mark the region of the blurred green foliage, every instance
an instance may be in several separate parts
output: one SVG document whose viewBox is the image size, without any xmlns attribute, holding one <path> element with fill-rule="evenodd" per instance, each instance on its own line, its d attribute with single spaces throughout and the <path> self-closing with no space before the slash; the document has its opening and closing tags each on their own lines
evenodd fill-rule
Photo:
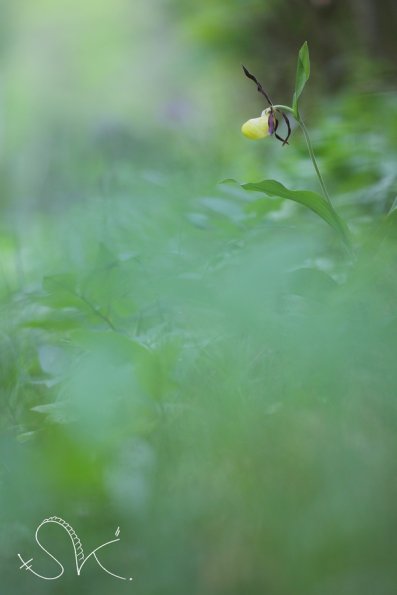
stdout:
<svg viewBox="0 0 397 595">
<path fill-rule="evenodd" d="M 353 1 L 344 13 L 340 2 L 203 2 L 195 8 L 177 1 L 40 2 L 5 2 L 1 27 L 0 170 L 1 211 L 0 326 L 0 524 L 1 583 L 5 593 L 143 593 L 251 594 L 394 595 L 396 582 L 396 371 L 396 285 L 397 107 L 390 81 L 394 43 L 384 19 L 391 3 L 362 3 L 379 15 L 379 55 L 361 55 Z M 299 129 L 295 130 L 288 148 L 271 140 L 251 144 L 238 133 L 242 122 L 263 110 L 259 95 L 239 70 L 248 59 L 275 102 L 288 103 L 293 93 L 297 48 L 308 38 L 314 65 L 301 108 L 337 212 L 347 220 L 354 239 L 355 255 L 349 258 L 331 228 L 302 206 L 218 182 L 229 177 L 243 182 L 275 179 L 292 189 L 319 192 Z M 18 551 L 44 573 L 53 574 L 54 566 L 33 541 L 37 524 L 51 515 L 60 515 L 76 529 L 89 552 L 121 530 L 121 542 L 103 554 L 106 567 L 135 580 L 126 586 L 88 562 L 80 578 L 74 574 L 72 549 L 61 531 L 48 529 L 45 538 L 66 568 L 59 581 L 42 581 L 19 568 Z M 335 60 L 343 65 L 338 94 L 320 93 L 332 84 L 331 43 Z"/>
</svg>

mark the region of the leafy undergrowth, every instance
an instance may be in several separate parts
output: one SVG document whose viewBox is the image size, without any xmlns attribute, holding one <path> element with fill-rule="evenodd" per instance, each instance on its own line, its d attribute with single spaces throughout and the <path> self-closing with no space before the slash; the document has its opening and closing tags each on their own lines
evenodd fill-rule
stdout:
<svg viewBox="0 0 397 595">
<path fill-rule="evenodd" d="M 1 548 L 9 592 L 23 592 L 27 574 L 14 572 L 17 551 L 31 552 L 33 532 L 39 521 L 53 514 L 61 515 L 96 545 L 122 526 L 123 544 L 109 563 L 117 573 L 134 576 L 134 589 L 143 595 L 155 593 L 349 594 L 390 595 L 396 583 L 397 410 L 395 397 L 397 332 L 396 223 L 392 204 L 396 193 L 395 128 L 377 136 L 365 123 L 371 116 L 346 103 L 334 110 L 314 139 L 331 189 L 342 196 L 334 205 L 347 218 L 354 240 L 353 254 L 347 252 L 331 228 L 301 207 L 273 196 L 248 192 L 227 184 L 204 193 L 216 181 L 204 173 L 192 190 L 190 172 L 135 170 L 124 161 L 114 161 L 111 181 L 105 196 L 93 188 L 90 197 L 59 212 L 39 215 L 18 249 L 5 231 L 0 345 L 2 392 Z M 281 149 L 270 168 L 271 147 L 260 178 L 279 178 L 294 191 L 311 185 L 297 132 L 291 147 Z M 93 566 L 77 585 L 71 571 L 64 579 L 64 588 L 101 594 L 124 589 Z M 56 592 L 41 581 L 28 583 L 30 593 Z M 226 169 L 220 156 L 219 179 L 236 175 L 230 164 Z M 38 553 L 34 557 L 51 574 L 50 562 Z"/>
</svg>

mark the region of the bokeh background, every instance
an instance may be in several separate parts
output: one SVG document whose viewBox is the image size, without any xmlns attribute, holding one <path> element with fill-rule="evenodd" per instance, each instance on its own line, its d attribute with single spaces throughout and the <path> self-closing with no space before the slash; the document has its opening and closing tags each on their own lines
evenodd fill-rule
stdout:
<svg viewBox="0 0 397 595">
<path fill-rule="evenodd" d="M 203 0 L 197 4 L 173 0 L 34 0 L 0 0 L 0 42 L 0 533 L 1 583 L 6 594 L 123 593 L 318 595 L 394 595 L 397 583 L 396 304 L 396 237 L 393 204 L 397 195 L 396 10 L 393 0 Z M 313 68 L 301 108 L 336 210 L 348 221 L 358 252 L 350 258 L 324 223 L 298 205 L 247 193 L 236 186 L 219 183 L 226 178 L 248 181 L 273 178 L 294 189 L 319 190 L 298 128 L 286 148 L 270 139 L 254 144 L 240 134 L 241 123 L 264 110 L 262 98 L 241 71 L 242 62 L 259 78 L 275 103 L 291 105 L 298 49 L 307 39 Z M 53 576 L 59 569 L 34 543 L 34 531 L 43 518 L 62 516 L 80 536 L 86 553 L 112 538 L 119 525 L 121 541 L 103 552 L 102 563 L 115 573 L 135 579 L 124 583 L 106 575 L 91 559 L 77 578 L 71 544 L 63 529 L 53 525 L 42 528 L 41 541 L 66 566 L 63 578 L 46 582 L 19 568 L 18 551 L 43 575 Z"/>
</svg>

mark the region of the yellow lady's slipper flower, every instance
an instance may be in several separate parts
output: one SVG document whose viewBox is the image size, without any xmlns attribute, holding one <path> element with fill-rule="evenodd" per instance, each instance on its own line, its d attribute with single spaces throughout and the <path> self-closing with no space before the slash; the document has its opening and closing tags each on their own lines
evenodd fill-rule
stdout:
<svg viewBox="0 0 397 595">
<path fill-rule="evenodd" d="M 241 128 L 242 133 L 248 138 L 253 140 L 257 140 L 269 136 L 269 128 L 268 117 L 262 116 L 260 117 L 251 119 L 244 123 Z"/>
<path fill-rule="evenodd" d="M 276 120 L 274 112 L 271 108 L 266 108 L 262 113 L 260 117 L 251 119 L 244 123 L 241 129 L 242 133 L 248 138 L 255 140 L 261 139 L 271 135 L 274 133 Z"/>
<path fill-rule="evenodd" d="M 258 92 L 264 96 L 270 106 L 262 112 L 261 116 L 257 118 L 251 119 L 244 123 L 241 129 L 242 133 L 248 138 L 255 140 L 274 135 L 283 145 L 287 144 L 291 133 L 291 128 L 289 120 L 285 113 L 281 110 L 279 106 L 274 106 L 269 96 L 255 77 L 243 65 L 243 70 L 246 76 L 256 84 Z M 282 117 L 285 122 L 287 129 L 287 134 L 286 138 L 281 138 L 277 132 L 280 117 Z"/>
</svg>

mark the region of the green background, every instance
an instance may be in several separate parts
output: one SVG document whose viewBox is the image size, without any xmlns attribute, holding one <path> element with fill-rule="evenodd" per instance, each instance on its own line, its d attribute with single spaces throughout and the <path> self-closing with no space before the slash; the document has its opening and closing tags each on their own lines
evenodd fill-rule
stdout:
<svg viewBox="0 0 397 595">
<path fill-rule="evenodd" d="M 84 593 L 310 595 L 394 595 L 397 583 L 396 294 L 396 220 L 392 205 L 397 195 L 396 19 L 394 2 L 363 0 L 204 0 L 194 3 L 177 0 L 34 0 L 0 1 L 0 585 L 5 595 Z M 291 105 L 298 50 L 306 39 L 310 47 L 312 73 L 300 104 L 334 206 L 352 230 L 354 255 L 347 254 L 333 230 L 301 205 L 219 183 L 227 177 L 250 183 L 273 178 L 290 188 L 320 191 L 299 129 L 295 126 L 289 147 L 269 138 L 255 144 L 240 135 L 241 124 L 267 107 L 241 70 L 242 63 L 259 78 L 275 103 Z M 40 534 L 43 543 L 65 566 L 65 574 L 57 581 L 44 581 L 19 568 L 18 552 L 45 576 L 55 575 L 59 568 L 33 542 L 38 523 L 54 514 L 67 520 L 80 537 L 86 554 L 121 530 L 121 542 L 103 550 L 101 562 L 114 573 L 135 579 L 124 583 L 106 575 L 92 559 L 77 578 L 71 541 L 59 526 L 47 525 Z"/>
</svg>

